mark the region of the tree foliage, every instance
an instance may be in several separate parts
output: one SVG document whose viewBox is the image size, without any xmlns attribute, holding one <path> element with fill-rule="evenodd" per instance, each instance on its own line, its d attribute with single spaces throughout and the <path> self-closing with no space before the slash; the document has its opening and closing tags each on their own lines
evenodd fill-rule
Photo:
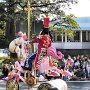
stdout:
<svg viewBox="0 0 90 90">
<path fill-rule="evenodd" d="M 0 23 L 0 28 L 2 29 L 6 28 L 6 36 L 8 39 L 9 40 L 13 39 L 14 38 L 15 38 L 16 29 L 15 31 L 16 23 L 17 21 L 22 22 L 27 21 L 28 17 L 27 19 L 28 4 L 27 6 L 28 0 L 4 0 L 4 2 L 0 2 L 0 22 L 2 21 L 3 21 L 7 24 L 3 24 L 3 25 Z M 78 0 L 30 0 L 30 4 L 31 16 L 31 23 L 33 20 L 37 20 L 40 19 L 40 15 L 43 14 L 48 14 L 49 16 L 53 16 L 53 17 L 55 16 L 60 17 L 64 16 L 63 17 L 65 16 L 65 12 L 63 10 L 66 8 L 70 8 L 70 5 L 73 4 L 77 4 L 78 2 Z M 75 23 L 74 22 L 70 20 L 68 23 L 70 27 L 70 25 L 69 23 L 71 23 Z M 66 21 L 67 23 L 67 20 L 63 20 Z"/>
<path fill-rule="evenodd" d="M 58 15 L 62 16 L 65 15 L 65 12 L 62 10 L 66 8 L 70 8 L 70 5 L 73 4 L 75 4 L 79 2 L 76 0 L 30 0 L 31 14 L 32 18 L 34 13 L 34 15 L 37 19 L 40 15 L 41 14 L 47 14 L 47 13 L 51 15 Z M 9 18 L 14 18 L 17 19 L 15 18 L 16 16 L 19 20 L 22 16 L 23 18 L 21 19 L 26 19 L 24 15 L 25 15 L 27 14 L 26 10 L 28 10 L 27 7 L 28 9 L 27 5 L 27 1 L 29 0 L 6 0 L 6 2 L 0 4 L 1 14 L 3 11 L 4 16 L 7 16 Z M 20 15 L 18 18 L 18 13 Z M 12 12 L 14 13 L 11 13 Z"/>
<path fill-rule="evenodd" d="M 50 26 L 51 30 L 53 30 L 58 31 L 60 34 L 61 32 L 61 34 L 66 32 L 69 38 L 71 38 L 74 34 L 74 30 L 78 29 L 79 28 L 80 28 L 78 23 L 74 20 L 75 16 L 73 15 L 69 15 L 59 18 L 55 19 L 51 24 L 51 28 Z"/>
</svg>

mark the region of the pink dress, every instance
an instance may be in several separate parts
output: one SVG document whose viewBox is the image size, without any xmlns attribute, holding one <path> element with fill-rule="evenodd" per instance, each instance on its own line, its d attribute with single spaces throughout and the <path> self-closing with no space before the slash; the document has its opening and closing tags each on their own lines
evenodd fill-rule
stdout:
<svg viewBox="0 0 90 90">
<path fill-rule="evenodd" d="M 61 69 L 60 71 L 56 66 L 50 66 L 49 63 L 49 59 L 50 61 L 49 57 L 44 57 L 42 60 L 42 61 L 39 68 L 40 72 L 43 73 L 47 74 L 49 70 L 56 71 L 58 72 L 56 73 L 61 73 Z"/>
</svg>

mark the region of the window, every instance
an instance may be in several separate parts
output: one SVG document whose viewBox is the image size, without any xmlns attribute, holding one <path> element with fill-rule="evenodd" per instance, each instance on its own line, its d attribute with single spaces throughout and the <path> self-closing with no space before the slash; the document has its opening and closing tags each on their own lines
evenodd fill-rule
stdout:
<svg viewBox="0 0 90 90">
<path fill-rule="evenodd" d="M 75 42 L 79 42 L 80 40 L 80 31 L 75 31 L 74 40 Z"/>
</svg>

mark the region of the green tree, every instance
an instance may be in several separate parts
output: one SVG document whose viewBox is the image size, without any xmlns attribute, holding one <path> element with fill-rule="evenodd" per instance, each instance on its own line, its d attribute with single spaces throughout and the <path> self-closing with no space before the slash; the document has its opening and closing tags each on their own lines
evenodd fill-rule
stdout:
<svg viewBox="0 0 90 90">
<path fill-rule="evenodd" d="M 61 17 L 56 19 L 51 22 L 51 28 L 50 26 L 51 30 L 53 30 L 61 34 L 66 32 L 68 37 L 71 38 L 73 37 L 74 33 L 74 29 L 76 29 L 80 28 L 78 23 L 73 19 L 76 18 L 74 15 L 66 15 L 68 16 Z"/>
<path fill-rule="evenodd" d="M 12 40 L 16 37 L 16 26 L 17 28 L 16 24 L 19 20 L 20 24 L 22 22 L 27 21 L 27 1 L 29 0 L 3 0 L 6 1 L 2 3 L 1 1 L 0 6 L 0 19 L 3 19 L 6 23 L 6 32 L 5 30 L 7 39 L 9 42 Z M 65 11 L 64 13 L 63 8 L 70 8 L 70 4 L 76 4 L 77 2 L 77 0 L 30 0 L 31 16 L 31 23 L 34 20 L 38 20 L 41 14 L 47 14 L 53 16 L 62 17 L 60 16 L 65 16 Z"/>
<path fill-rule="evenodd" d="M 14 1 L 16 0 L 5 0 L 5 2 L 1 2 L 0 5 L 0 19 L 1 23 L 3 21 L 7 24 L 5 25 L 0 24 L 0 26 L 3 26 L 1 27 L 6 29 L 5 32 L 5 36 L 7 39 L 8 43 L 16 37 L 16 22 L 20 22 L 26 20 L 26 13 L 22 11 L 19 12 L 19 13 L 15 11 L 16 9 L 16 5 L 19 3 Z"/>
</svg>

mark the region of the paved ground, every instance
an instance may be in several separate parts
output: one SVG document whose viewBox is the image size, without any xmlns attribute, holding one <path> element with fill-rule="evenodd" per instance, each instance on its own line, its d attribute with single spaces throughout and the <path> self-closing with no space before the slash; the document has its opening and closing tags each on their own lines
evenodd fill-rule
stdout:
<svg viewBox="0 0 90 90">
<path fill-rule="evenodd" d="M 22 82 L 20 82 L 19 85 L 19 90 L 28 90 L 28 87 Z M 6 81 L 2 81 L 1 83 L 0 81 L 0 90 L 6 90 Z M 36 87 L 37 87 L 36 85 L 33 89 L 32 87 L 32 90 L 37 90 Z"/>
<path fill-rule="evenodd" d="M 90 81 L 68 81 L 67 84 L 69 89 L 67 90 L 90 90 Z M 20 82 L 19 86 L 19 90 L 27 90 L 27 86 L 22 82 Z M 4 81 L 2 82 L 0 82 L 0 90 L 6 90 L 6 82 Z M 36 88 L 35 88 L 31 90 L 36 90 Z"/>
<path fill-rule="evenodd" d="M 0 82 L 0 90 L 6 90 L 6 82 L 4 81 L 2 82 Z M 27 90 L 27 88 L 25 84 L 21 82 L 20 83 L 19 85 L 20 89 L 18 90 Z"/>
<path fill-rule="evenodd" d="M 90 90 L 90 81 L 68 81 L 67 84 L 69 89 L 67 90 Z"/>
</svg>

